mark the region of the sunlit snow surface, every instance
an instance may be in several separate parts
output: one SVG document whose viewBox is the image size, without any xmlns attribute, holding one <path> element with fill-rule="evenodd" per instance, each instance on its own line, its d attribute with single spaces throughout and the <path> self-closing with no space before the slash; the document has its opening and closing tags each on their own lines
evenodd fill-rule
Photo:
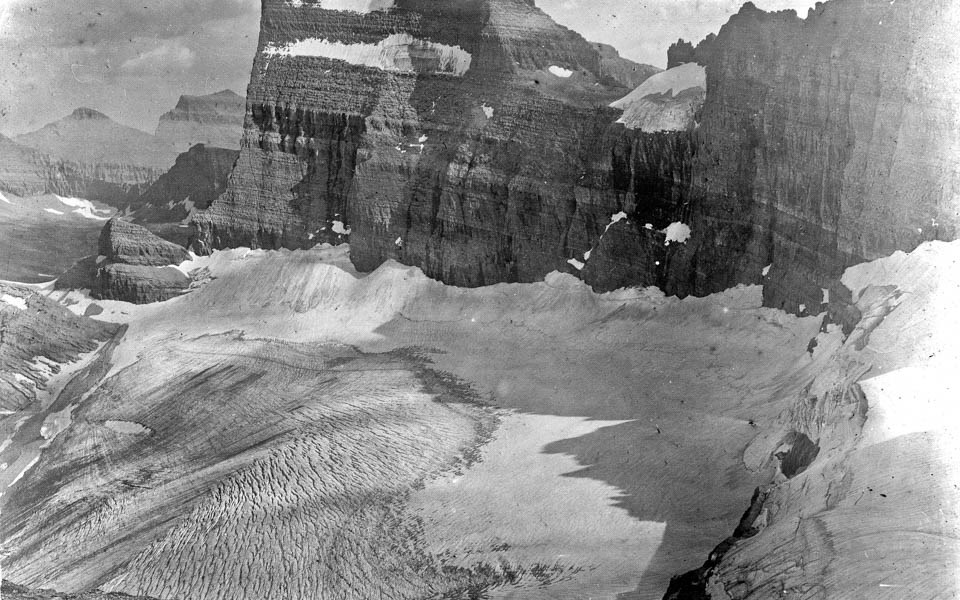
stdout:
<svg viewBox="0 0 960 600">
<path fill-rule="evenodd" d="M 302 251 L 229 250 L 191 259 L 179 268 L 198 275 L 199 286 L 191 293 L 159 304 L 136 306 L 120 302 L 98 301 L 104 312 L 96 316 L 130 326 L 115 353 L 111 372 L 119 382 L 136 374 L 158 379 L 154 385 L 206 371 L 206 363 L 258 344 L 306 344 L 305 349 L 348 345 L 372 356 L 415 347 L 426 353 L 432 367 L 468 383 L 482 401 L 496 407 L 499 423 L 472 466 L 435 473 L 409 494 L 406 514 L 415 515 L 423 549 L 452 567 L 469 568 L 477 564 L 556 565 L 563 575 L 545 585 L 529 580 L 491 590 L 490 597 L 543 598 L 610 597 L 637 590 L 641 597 L 657 597 L 671 576 L 693 566 L 733 529 L 754 487 L 769 480 L 770 473 L 746 471 L 742 453 L 763 427 L 781 417 L 842 339 L 836 328 L 820 334 L 820 317 L 798 318 L 760 306 L 761 287 L 739 287 L 705 298 L 669 299 L 653 287 L 596 294 L 574 276 L 552 272 L 543 282 L 464 289 L 431 281 L 418 269 L 389 261 L 368 275 L 355 272 L 346 247 L 323 247 Z M 242 494 L 263 494 L 232 483 L 183 520 L 183 525 L 114 569 L 139 569 L 134 576 L 113 578 L 106 588 L 130 592 L 155 591 L 136 584 L 154 577 L 183 595 L 195 589 L 186 572 L 223 572 L 230 597 L 255 597 L 243 587 L 248 580 L 267 586 L 272 580 L 266 557 L 237 562 L 178 549 L 200 547 L 233 531 L 233 525 L 206 518 L 221 511 L 240 511 Z M 276 517 L 268 529 L 245 529 L 246 543 L 254 544 L 285 524 L 281 517 L 330 490 L 316 488 L 302 497 L 295 463 L 283 463 L 287 482 L 256 506 Z M 895 257 L 877 272 L 847 271 L 855 297 L 870 282 L 897 279 L 913 294 L 925 294 L 923 285 L 906 282 L 917 269 L 916 258 L 898 265 Z M 411 416 L 430 409 L 433 420 L 423 432 L 464 432 L 452 415 L 469 407 L 447 412 L 415 398 L 407 388 L 389 388 L 387 407 L 409 402 Z M 133 416 L 134 401 L 103 413 L 129 430 L 117 443 L 129 444 L 166 435 Z M 94 301 L 79 293 L 50 292 L 80 314 Z M 896 430 L 880 430 L 876 439 L 926 427 L 917 421 L 941 408 L 941 402 Z M 317 388 L 290 377 L 296 411 Z M 45 572 L 49 566 L 24 559 L 11 566 L 15 573 Z M 362 377 L 341 392 L 347 397 L 368 394 Z M 274 353 L 255 368 L 284 363 L 294 357 Z M 361 434 L 377 423 L 374 415 L 350 435 Z M 348 460 L 363 469 L 361 445 Z M 77 529 L 78 538 L 94 545 L 93 534 Z M 881 327 L 872 333 L 877 341 L 891 334 Z M 304 550 L 294 546 L 279 549 L 299 557 Z M 312 577 L 309 564 L 293 578 Z M 886 320 L 913 316 L 898 309 Z M 158 359 L 143 367 L 144 356 L 158 353 Z M 820 345 L 808 350 L 809 340 L 817 335 Z M 925 282 L 934 271 L 920 268 Z M 414 442 L 417 454 L 429 447 Z M 29 473 L 18 485 L 30 485 Z"/>
<path fill-rule="evenodd" d="M 407 33 L 395 33 L 377 43 L 346 43 L 316 38 L 308 38 L 285 44 L 268 43 L 262 52 L 266 57 L 319 57 L 344 61 L 351 64 L 376 68 L 387 71 L 414 73 L 425 72 L 461 76 L 471 67 L 471 54 L 458 46 L 451 46 L 418 39 Z"/>
</svg>

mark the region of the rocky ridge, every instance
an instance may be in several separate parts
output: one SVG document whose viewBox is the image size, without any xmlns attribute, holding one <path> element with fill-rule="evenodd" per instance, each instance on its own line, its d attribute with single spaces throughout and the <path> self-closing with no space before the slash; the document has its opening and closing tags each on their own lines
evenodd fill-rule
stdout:
<svg viewBox="0 0 960 600">
<path fill-rule="evenodd" d="M 175 108 L 161 116 L 155 134 L 156 138 L 170 144 L 180 152 L 185 152 L 195 144 L 238 150 L 242 130 L 245 111 L 245 98 L 230 90 L 223 90 L 215 93 L 201 96 L 189 95 L 182 95 Z"/>
<path fill-rule="evenodd" d="M 226 191 L 197 222 L 197 251 L 241 245 L 295 248 L 350 239 L 355 265 L 368 271 L 390 257 L 423 268 L 428 275 L 459 286 L 537 280 L 556 268 L 578 273 L 599 291 L 627 285 L 657 285 L 672 295 L 705 294 L 740 283 L 765 283 L 767 304 L 801 314 L 824 306 L 823 293 L 847 266 L 931 239 L 951 239 L 956 235 L 958 173 L 942 161 L 960 144 L 950 116 L 956 114 L 957 82 L 946 76 L 957 50 L 944 46 L 950 7 L 944 0 L 880 5 L 863 0 L 824 3 L 802 20 L 792 12 L 766 14 L 748 3 L 720 32 L 688 55 L 704 64 L 707 82 L 704 102 L 683 131 L 637 132 L 614 124 L 623 115 L 602 106 L 623 96 L 599 81 L 603 58 L 595 48 L 521 0 L 489 0 L 479 4 L 399 2 L 389 10 L 358 14 L 271 1 L 264 4 L 260 45 L 248 92 L 249 106 L 241 154 Z M 295 43 L 311 37 L 341 44 L 375 44 L 400 30 L 417 39 L 468 52 L 471 64 L 460 76 L 433 73 L 428 61 L 405 72 L 302 53 L 294 56 Z M 690 238 L 668 246 L 667 227 L 676 222 L 690 226 Z"/>
</svg>

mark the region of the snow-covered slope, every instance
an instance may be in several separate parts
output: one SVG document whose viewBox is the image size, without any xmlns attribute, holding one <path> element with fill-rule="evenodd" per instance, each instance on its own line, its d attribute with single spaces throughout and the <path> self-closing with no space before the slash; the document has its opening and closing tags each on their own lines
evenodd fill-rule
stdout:
<svg viewBox="0 0 960 600">
<path fill-rule="evenodd" d="M 830 585 L 831 597 L 848 597 L 847 591 L 901 592 L 889 572 L 911 582 L 933 580 L 954 554 L 956 491 L 949 488 L 941 449 L 952 447 L 941 421 L 924 421 L 943 401 L 914 412 L 905 405 L 919 375 L 932 391 L 957 354 L 905 371 L 938 347 L 956 348 L 949 334 L 957 319 L 922 312 L 956 305 L 958 244 L 928 244 L 913 252 L 849 270 L 845 279 L 864 318 L 845 340 L 841 327 L 760 307 L 760 287 L 740 287 L 704 298 L 670 299 L 654 289 L 627 289 L 598 295 L 573 276 L 553 273 L 540 283 L 457 288 L 428 279 L 419 269 L 389 262 L 366 276 L 354 271 L 345 247 L 293 251 L 229 250 L 180 264 L 203 284 L 188 294 L 156 305 L 96 302 L 74 292 L 61 296 L 76 311 L 129 325 L 106 379 L 73 412 L 70 424 L 3 498 L 7 577 L 18 583 L 69 590 L 90 586 L 161 597 L 294 598 L 324 590 L 368 596 L 382 589 L 402 598 L 457 594 L 465 590 L 522 598 L 660 596 L 671 575 L 693 568 L 737 523 L 756 487 L 773 483 L 750 524 L 761 532 L 734 547 L 706 578 L 738 597 L 733 578 L 750 582 L 770 598 L 771 585 Z M 910 412 L 910 423 L 882 416 Z M 858 388 L 873 408 L 864 416 Z M 786 564 L 783 577 L 767 577 Z"/>
<path fill-rule="evenodd" d="M 704 101 L 706 86 L 705 68 L 695 63 L 686 63 L 653 75 L 646 80 L 628 95 L 612 103 L 610 107 L 622 109 L 624 113 L 617 122 L 622 123 L 629 129 L 639 129 L 646 132 L 682 130 L 691 127 L 694 114 Z"/>
</svg>

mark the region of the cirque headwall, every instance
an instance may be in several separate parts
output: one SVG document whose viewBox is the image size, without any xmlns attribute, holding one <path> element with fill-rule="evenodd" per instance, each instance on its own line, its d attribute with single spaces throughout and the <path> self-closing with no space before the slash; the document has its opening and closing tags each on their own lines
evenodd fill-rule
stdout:
<svg viewBox="0 0 960 600">
<path fill-rule="evenodd" d="M 682 100 L 694 108 L 689 121 L 667 132 L 630 129 L 612 103 L 631 91 L 605 73 L 597 46 L 553 22 L 529 0 L 383 0 L 347 10 L 328 10 L 329 3 L 264 0 L 259 45 L 253 66 L 240 155 L 225 193 L 195 219 L 197 251 L 241 245 L 295 248 L 349 239 L 354 265 L 368 271 L 390 258 L 421 267 L 428 275 L 459 286 L 535 280 L 556 269 L 576 273 L 600 291 L 627 285 L 657 285 L 672 295 L 705 294 L 740 283 L 765 283 L 765 303 L 795 312 L 820 312 L 832 282 L 850 265 L 930 240 L 956 238 L 960 195 L 960 175 L 953 159 L 960 153 L 958 52 L 949 42 L 955 9 L 945 0 L 884 4 L 863 0 L 836 0 L 820 5 L 802 20 L 792 11 L 768 14 L 748 3 L 721 30 L 690 53 L 706 70 L 705 99 L 690 105 L 689 90 L 665 88 L 644 101 Z M 689 238 L 671 235 L 671 222 L 689 225 Z"/>
</svg>

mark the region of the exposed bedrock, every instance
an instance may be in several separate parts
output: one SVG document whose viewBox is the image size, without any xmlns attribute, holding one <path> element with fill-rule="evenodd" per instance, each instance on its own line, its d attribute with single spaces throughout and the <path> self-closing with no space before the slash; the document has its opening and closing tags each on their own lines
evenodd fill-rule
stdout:
<svg viewBox="0 0 960 600">
<path fill-rule="evenodd" d="M 674 131 L 650 133 L 617 123 L 625 114 L 607 105 L 630 92 L 602 74 L 603 53 L 523 0 L 399 2 L 389 10 L 359 14 L 265 0 L 259 50 L 254 61 L 241 153 L 226 190 L 205 214 L 195 216 L 197 251 L 241 245 L 272 248 L 350 241 L 355 266 L 368 271 L 390 258 L 422 267 L 428 275 L 459 286 L 536 280 L 553 270 L 578 272 L 597 289 L 654 282 L 671 295 L 705 294 L 741 283 L 765 283 L 765 304 L 800 313 L 815 313 L 825 307 L 825 293 L 845 267 L 929 240 L 955 238 L 960 181 L 955 162 L 960 139 L 956 121 L 960 81 L 949 76 L 958 51 L 948 43 L 955 11 L 946 0 L 885 4 L 861 0 L 823 4 L 802 21 L 791 12 L 767 14 L 748 4 L 719 32 L 694 49 L 675 47 L 671 62 L 694 58 L 706 67 L 706 95 L 701 107 L 695 93 L 669 87 L 641 99 L 637 117 L 646 123 L 669 123 Z M 692 237 L 668 247 L 664 231 L 674 221 L 690 225 Z M 656 103 L 689 119 L 657 119 Z M 374 50 L 391 35 L 401 45 L 384 54 Z M 629 218 L 605 238 L 612 216 L 622 212 Z"/>
<path fill-rule="evenodd" d="M 39 397 L 48 389 L 49 381 L 67 365 L 80 359 L 81 355 L 95 350 L 100 342 L 109 339 L 117 330 L 116 326 L 76 315 L 63 306 L 27 286 L 0 282 L 0 410 L 15 411 L 35 407 Z"/>
</svg>

